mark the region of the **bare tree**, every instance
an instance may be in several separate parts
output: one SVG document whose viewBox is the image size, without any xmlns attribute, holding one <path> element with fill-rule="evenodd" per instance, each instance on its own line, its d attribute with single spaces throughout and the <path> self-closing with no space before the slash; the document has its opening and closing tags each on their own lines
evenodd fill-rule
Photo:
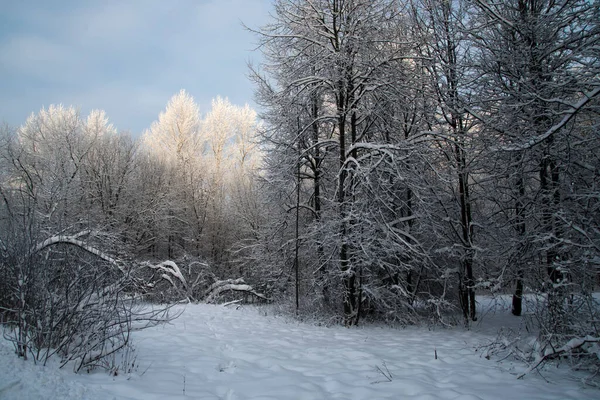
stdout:
<svg viewBox="0 0 600 400">
<path fill-rule="evenodd" d="M 166 237 L 166 257 L 172 259 L 180 256 L 187 251 L 201 252 L 199 239 L 202 235 L 206 218 L 208 196 L 205 182 L 207 178 L 203 173 L 202 154 L 203 141 L 199 109 L 191 96 L 183 90 L 171 98 L 164 112 L 160 114 L 158 119 L 144 135 L 144 146 L 152 156 L 164 165 L 166 176 L 165 184 L 166 209 L 161 210 L 163 220 L 161 229 Z"/>
<path fill-rule="evenodd" d="M 585 239 L 573 230 L 573 222 L 579 213 L 588 213 L 571 202 L 571 198 L 578 197 L 568 183 L 581 179 L 591 182 L 588 177 L 574 178 L 581 170 L 576 166 L 580 157 L 587 157 L 587 150 L 578 146 L 581 135 L 585 135 L 597 103 L 594 98 L 600 91 L 594 76 L 598 71 L 596 48 L 600 37 L 593 4 L 581 1 L 542 2 L 522 1 L 506 2 L 501 5 L 477 1 L 482 28 L 477 34 L 481 51 L 481 70 L 489 84 L 482 83 L 485 97 L 498 99 L 483 104 L 479 116 L 496 141 L 496 148 L 507 153 L 512 162 L 506 174 L 512 188 L 512 211 L 506 214 L 519 238 L 515 252 L 516 274 L 516 290 L 513 303 L 513 313 L 520 316 L 523 279 L 537 275 L 537 259 L 541 259 L 547 273 L 545 280 L 549 293 L 549 313 L 553 332 L 564 329 L 563 305 L 565 292 L 564 286 L 584 279 L 573 260 L 579 257 L 581 240 L 589 244 L 589 236 Z M 493 29 L 489 22 L 496 24 Z"/>
<path fill-rule="evenodd" d="M 414 94 L 422 83 L 412 75 L 417 68 L 410 34 L 405 27 L 404 9 L 394 2 L 338 1 L 279 1 L 273 22 L 258 33 L 268 62 L 264 67 L 266 74 L 254 69 L 254 76 L 259 88 L 259 99 L 267 109 L 263 116 L 268 123 L 266 138 L 272 147 L 268 157 L 280 171 L 270 179 L 288 187 L 286 199 L 291 210 L 297 208 L 289 195 L 299 186 L 302 196 L 300 207 L 308 212 L 301 236 L 304 250 L 312 249 L 308 264 L 317 275 L 307 277 L 307 284 L 330 289 L 334 299 L 341 299 L 345 324 L 357 324 L 363 303 L 370 303 L 370 311 L 396 308 L 411 303 L 416 287 L 406 281 L 417 277 L 418 272 L 408 278 L 414 267 L 397 256 L 408 248 L 421 255 L 425 252 L 416 236 L 412 236 L 401 226 L 414 217 L 399 217 L 413 200 L 400 199 L 394 190 L 412 191 L 399 184 L 409 167 L 405 160 L 413 156 L 414 143 L 407 140 L 423 120 L 404 98 L 410 93 Z M 294 184 L 297 164 L 301 166 L 300 180 Z M 433 260 L 426 256 L 421 258 L 426 265 Z M 396 295 L 402 298 L 401 303 L 393 300 Z M 414 265 L 416 271 L 423 270 L 419 265 Z M 404 136 L 397 134 L 403 129 Z"/>
</svg>

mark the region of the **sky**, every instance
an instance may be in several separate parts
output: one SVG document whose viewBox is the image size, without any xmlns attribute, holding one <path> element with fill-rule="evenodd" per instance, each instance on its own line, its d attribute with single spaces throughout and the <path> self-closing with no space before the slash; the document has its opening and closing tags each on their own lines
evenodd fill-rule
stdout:
<svg viewBox="0 0 600 400">
<path fill-rule="evenodd" d="M 174 94 L 183 88 L 196 99 L 202 113 L 209 112 L 211 100 L 217 96 L 226 97 L 234 104 L 255 106 L 253 99 L 253 85 L 248 78 L 248 62 L 260 63 L 260 53 L 256 49 L 257 38 L 242 25 L 255 29 L 269 22 L 272 0 L 65 0 L 58 1 L 38 0 L 0 0 L 0 122 L 16 127 L 24 123 L 28 116 L 52 104 L 74 105 L 85 115 L 92 109 L 105 110 L 111 122 L 120 130 L 127 130 L 136 136 L 148 128 Z"/>
</svg>

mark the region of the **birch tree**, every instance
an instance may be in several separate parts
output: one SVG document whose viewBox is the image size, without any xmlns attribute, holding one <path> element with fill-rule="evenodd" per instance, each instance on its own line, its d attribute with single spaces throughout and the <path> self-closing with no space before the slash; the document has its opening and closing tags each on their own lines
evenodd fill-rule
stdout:
<svg viewBox="0 0 600 400">
<path fill-rule="evenodd" d="M 253 235 L 260 218 L 258 214 L 255 181 L 261 158 L 259 149 L 256 145 L 256 134 L 257 130 L 256 113 L 247 105 L 242 107 L 234 105 L 227 99 L 218 97 L 212 101 L 212 107 L 203 120 L 203 134 L 205 139 L 203 153 L 207 178 L 207 188 L 209 199 L 207 204 L 209 216 L 206 222 L 209 230 L 207 242 L 211 259 L 218 264 L 231 263 L 230 250 L 237 240 L 243 240 L 248 234 Z"/>
<path fill-rule="evenodd" d="M 75 222 L 77 208 L 72 199 L 77 198 L 79 173 L 84 159 L 94 143 L 96 137 L 87 137 L 83 131 L 83 123 L 79 113 L 75 108 L 51 105 L 48 109 L 42 109 L 38 114 L 32 114 L 18 131 L 19 151 L 18 173 L 23 180 L 24 188 L 31 199 L 35 201 L 35 209 L 38 214 L 40 221 L 58 223 L 71 223 Z"/>
</svg>

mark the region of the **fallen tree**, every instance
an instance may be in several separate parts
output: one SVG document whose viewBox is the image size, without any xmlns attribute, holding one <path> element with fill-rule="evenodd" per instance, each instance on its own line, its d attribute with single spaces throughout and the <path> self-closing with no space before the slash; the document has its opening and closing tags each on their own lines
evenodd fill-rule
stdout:
<svg viewBox="0 0 600 400">
<path fill-rule="evenodd" d="M 219 295 L 225 292 L 230 291 L 234 291 L 243 292 L 254 296 L 263 300 L 268 300 L 266 296 L 262 294 L 255 291 L 251 285 L 246 284 L 243 278 L 239 278 L 237 279 L 230 279 L 218 281 L 212 284 L 206 292 L 204 298 L 204 302 L 209 303 L 213 303 Z"/>
<path fill-rule="evenodd" d="M 183 271 L 175 261 L 168 260 L 155 264 L 148 261 L 144 261 L 134 268 L 128 270 L 124 267 L 124 263 L 116 258 L 81 240 L 82 237 L 92 235 L 93 231 L 87 230 L 71 235 L 55 235 L 39 243 L 29 252 L 30 256 L 52 246 L 61 245 L 73 246 L 93 255 L 117 268 L 124 274 L 133 278 L 138 288 L 143 288 L 142 292 L 147 293 L 153 289 L 160 290 L 165 288 L 157 288 L 158 280 L 165 280 L 171 288 L 175 290 L 177 298 L 171 298 L 171 300 L 185 300 L 189 302 L 201 301 L 212 304 L 223 292 L 234 291 L 247 293 L 263 300 L 268 300 L 265 295 L 255 291 L 253 287 L 245 282 L 243 278 L 220 280 L 210 274 L 210 278 L 215 281 L 206 289 L 202 288 L 207 284 L 207 279 L 203 279 L 202 272 L 209 267 L 206 263 L 195 261 L 190 262 L 187 271 L 187 279 Z M 143 269 L 149 269 L 155 272 L 148 277 L 142 272 Z M 202 267 L 194 270 L 193 265 Z M 192 284 L 188 283 L 193 280 Z"/>
</svg>

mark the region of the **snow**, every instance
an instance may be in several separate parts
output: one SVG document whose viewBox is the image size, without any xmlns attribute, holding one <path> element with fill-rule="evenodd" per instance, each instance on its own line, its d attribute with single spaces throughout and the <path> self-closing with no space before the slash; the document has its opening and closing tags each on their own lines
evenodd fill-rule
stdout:
<svg viewBox="0 0 600 400">
<path fill-rule="evenodd" d="M 120 269 L 122 273 L 126 273 L 125 269 L 113 258 L 101 251 L 93 247 L 78 239 L 79 237 L 87 235 L 91 233 L 91 231 L 87 230 L 73 235 L 58 235 L 51 237 L 40 243 L 30 252 L 32 254 L 37 253 L 46 248 L 58 244 L 69 244 L 80 248 L 106 261 Z"/>
<path fill-rule="evenodd" d="M 350 329 L 339 326 L 328 327 L 299 322 L 286 317 L 272 315 L 272 308 L 231 305 L 188 304 L 176 306 L 183 314 L 171 323 L 133 333 L 137 367 L 131 373 L 112 376 L 104 372 L 75 374 L 67 367 L 59 370 L 55 362 L 45 367 L 15 358 L 12 344 L 0 338 L 0 399 L 231 399 L 413 399 L 417 400 L 436 399 L 600 399 L 599 390 L 581 385 L 567 369 L 554 367 L 542 372 L 543 376 L 534 372 L 519 381 L 516 377 L 526 369 L 525 365 L 507 360 L 500 363 L 481 356 L 474 348 L 495 337 L 491 327 L 499 323 L 519 326 L 520 318 L 510 317 L 508 308 L 483 316 L 481 324 L 468 331 L 463 328 L 431 329 L 424 327 L 396 328 L 369 325 Z"/>
<path fill-rule="evenodd" d="M 148 263 L 145 264 L 152 269 L 159 269 L 169 273 L 178 278 L 178 279 L 184 286 L 187 291 L 188 287 L 187 282 L 176 263 L 172 261 L 165 261 L 156 265 L 152 265 Z M 177 287 L 172 280 L 169 275 L 163 274 L 162 277 L 167 280 L 175 287 Z"/>
</svg>

